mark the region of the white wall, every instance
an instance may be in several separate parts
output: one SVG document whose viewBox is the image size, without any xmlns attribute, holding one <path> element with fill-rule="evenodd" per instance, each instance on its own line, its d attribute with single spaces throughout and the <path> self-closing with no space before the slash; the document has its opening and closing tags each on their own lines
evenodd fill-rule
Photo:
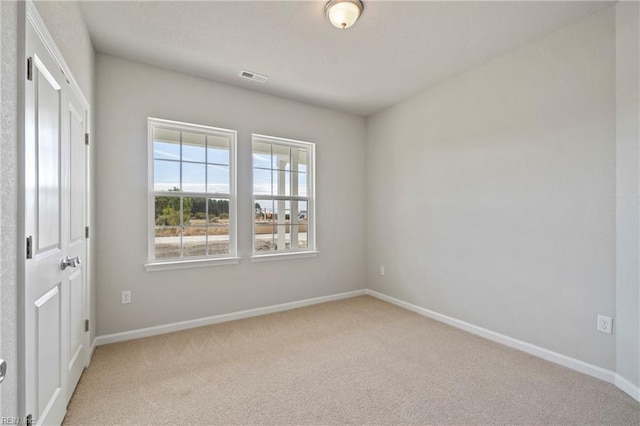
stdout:
<svg viewBox="0 0 640 426">
<path fill-rule="evenodd" d="M 617 262 L 616 311 L 617 372 L 624 378 L 637 386 L 640 385 L 640 233 L 639 225 L 640 219 L 640 75 L 640 8 L 638 2 L 624 1 L 616 4 L 616 106 L 617 130 L 616 143 L 617 165 L 617 249 L 616 258 Z"/>
<path fill-rule="evenodd" d="M 365 122 L 362 118 L 196 78 L 105 55 L 97 55 L 97 62 L 97 195 L 97 247 L 98 335 L 102 335 L 198 318 L 364 288 Z M 147 259 L 147 116 L 234 129 L 238 130 L 238 248 L 243 260 L 236 265 L 147 273 L 143 266 Z M 317 143 L 317 244 L 320 254 L 315 258 L 259 263 L 250 263 L 252 207 L 250 174 L 251 156 L 250 138 L 251 132 Z M 120 292 L 131 289 L 133 302 L 127 306 L 120 303 Z"/>
<path fill-rule="evenodd" d="M 596 332 L 596 314 L 615 315 L 615 45 L 614 8 L 561 30 L 461 75 L 367 119 L 367 190 L 368 236 L 367 268 L 369 288 L 431 310 L 606 368 L 615 370 L 615 337 Z M 384 278 L 377 273 L 379 265 L 387 266 Z"/>
</svg>

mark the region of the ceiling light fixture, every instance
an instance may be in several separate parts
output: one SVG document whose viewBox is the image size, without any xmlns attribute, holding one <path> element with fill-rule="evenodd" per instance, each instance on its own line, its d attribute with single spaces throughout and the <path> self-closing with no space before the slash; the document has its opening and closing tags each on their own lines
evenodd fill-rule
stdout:
<svg viewBox="0 0 640 426">
<path fill-rule="evenodd" d="M 326 4 L 325 11 L 327 17 L 333 26 L 342 29 L 350 28 L 359 18 L 364 8 L 362 1 L 358 0 L 331 0 Z"/>
</svg>

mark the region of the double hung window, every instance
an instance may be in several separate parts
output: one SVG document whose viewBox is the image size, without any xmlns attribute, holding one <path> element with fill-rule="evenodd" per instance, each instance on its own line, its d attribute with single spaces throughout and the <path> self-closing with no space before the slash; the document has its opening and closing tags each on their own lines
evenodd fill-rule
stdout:
<svg viewBox="0 0 640 426">
<path fill-rule="evenodd" d="M 315 144 L 255 134 L 252 137 L 254 222 L 253 226 L 253 252 L 255 256 L 293 252 L 315 252 L 314 171 L 314 158 Z"/>
<path fill-rule="evenodd" d="M 235 180 L 236 131 L 150 118 L 148 122 L 150 151 L 149 166 L 149 207 L 149 255 L 150 263 L 174 262 L 226 258 L 236 258 L 236 184 Z"/>
</svg>

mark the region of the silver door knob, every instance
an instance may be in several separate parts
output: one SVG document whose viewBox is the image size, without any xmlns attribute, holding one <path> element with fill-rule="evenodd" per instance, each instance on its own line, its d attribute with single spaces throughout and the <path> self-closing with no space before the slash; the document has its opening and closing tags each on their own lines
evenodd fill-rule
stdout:
<svg viewBox="0 0 640 426">
<path fill-rule="evenodd" d="M 61 261 L 61 269 L 64 270 L 68 267 L 74 267 L 74 268 L 81 264 L 81 261 L 79 257 L 72 258 L 68 256 L 66 258 Z"/>
</svg>

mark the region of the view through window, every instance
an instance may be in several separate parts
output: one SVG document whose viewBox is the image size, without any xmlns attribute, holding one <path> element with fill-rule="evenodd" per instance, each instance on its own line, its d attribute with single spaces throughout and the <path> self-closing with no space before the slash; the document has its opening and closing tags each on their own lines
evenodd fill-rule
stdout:
<svg viewBox="0 0 640 426">
<path fill-rule="evenodd" d="M 315 251 L 314 229 L 313 168 L 314 144 L 254 134 L 252 138 L 254 223 L 253 228 L 255 254 L 266 254 L 276 252 Z"/>
<path fill-rule="evenodd" d="M 163 260 L 191 258 L 236 256 L 235 218 L 235 153 L 236 131 L 149 118 L 149 131 L 152 155 L 150 161 L 152 189 L 151 211 L 150 258 Z"/>
</svg>

